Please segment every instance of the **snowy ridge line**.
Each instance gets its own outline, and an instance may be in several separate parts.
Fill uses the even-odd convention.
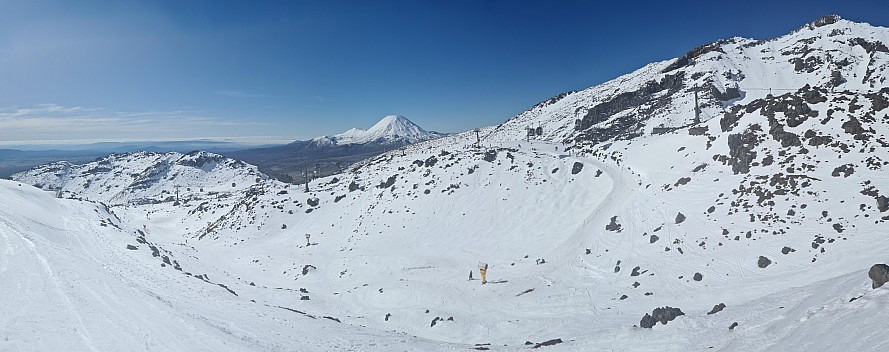
[[[889,51],[884,43],[889,43],[889,29],[839,19],[823,21],[823,26],[808,25],[793,33],[766,41],[738,38],[722,40],[693,49],[684,57],[650,64],[634,72],[585,90],[553,97],[512,118],[497,129],[510,139],[524,138],[524,127],[543,126],[545,140],[574,143],[577,139],[596,143],[614,139],[628,139],[652,133],[653,127],[661,125],[684,125],[681,121],[690,121],[694,118],[695,88],[699,86],[701,113],[710,116],[720,115],[730,106],[765,97],[766,91],[758,88],[777,87],[796,90],[806,85],[854,91],[874,91],[882,88],[889,65]],[[613,126],[602,130],[600,122]],[[594,137],[603,132],[606,137]],[[582,122],[579,129],[576,121]]]

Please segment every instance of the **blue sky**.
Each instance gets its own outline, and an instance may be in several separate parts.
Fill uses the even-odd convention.
[[[47,140],[151,140],[220,137],[302,139],[341,132],[352,127],[366,128],[387,114],[402,114],[428,130],[456,132],[501,122],[540,101],[564,91],[583,89],[622,75],[651,62],[674,58],[699,45],[735,35],[760,39],[782,35],[825,14],[837,14],[851,20],[889,27],[889,8],[883,0],[807,1],[664,1],[381,1],[223,1],[219,0],[103,1],[0,0],[0,142]]]

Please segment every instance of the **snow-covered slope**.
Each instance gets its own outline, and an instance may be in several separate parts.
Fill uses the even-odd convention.
[[[53,198],[52,194],[17,182],[0,179],[0,283],[0,351],[108,351],[127,350],[174,351],[292,351],[355,350],[373,346],[379,349],[424,351],[442,349],[429,342],[395,333],[343,326],[334,320],[299,312],[287,306],[270,306],[239,297],[219,281],[234,279],[221,274],[197,275],[202,266],[188,264],[198,261],[196,249],[184,243],[176,233],[133,228],[134,223],[117,217],[125,208],[110,209],[94,203]],[[225,262],[227,258],[204,258],[205,262]]]
[[[725,350],[765,350],[791,346],[791,341],[804,340],[816,350],[831,350],[840,344],[878,349],[888,341],[879,334],[856,330],[884,319],[889,296],[870,289],[865,270],[883,255],[878,225],[855,220],[854,236],[824,236],[825,254],[808,247],[815,233],[827,234],[825,220],[794,223],[786,234],[758,233],[748,238],[743,234],[764,224],[735,220],[721,211],[708,217],[703,205],[724,186],[704,175],[732,178],[730,166],[710,165],[690,182],[668,192],[657,186],[685,172],[652,172],[620,159],[617,152],[571,157],[557,144],[516,142],[479,152],[463,149],[474,137],[468,135],[418,145],[371,160],[345,174],[312,182],[310,193],[272,181],[223,199],[201,195],[175,207],[172,202],[111,207],[111,212],[66,228],[49,214],[24,222],[44,225],[7,230],[6,235],[48,236],[63,227],[71,237],[90,240],[85,246],[110,253],[120,261],[93,263],[94,258],[68,264],[56,277],[78,277],[82,280],[63,283],[72,297],[85,295],[96,281],[115,287],[122,278],[105,276],[100,268],[79,272],[88,268],[124,266],[140,272],[121,277],[149,277],[143,285],[123,281],[135,297],[109,293],[117,319],[131,319],[142,300],[170,302],[161,312],[189,324],[223,327],[202,332],[209,339],[238,327],[228,350],[327,350],[331,348],[386,350],[393,348],[422,350],[487,348],[507,351],[531,348],[525,344],[561,339],[553,350],[697,350],[712,346]],[[91,213],[88,203],[51,199],[51,195],[33,190],[12,205],[3,220],[33,218],[31,209],[49,209],[51,214]],[[197,340],[163,336],[151,322],[174,318],[149,316],[146,320],[116,328],[131,344],[158,343],[153,349],[193,349]],[[686,315],[650,331],[633,327],[645,313],[664,305],[680,307]],[[101,349],[119,346],[95,336],[104,326],[85,322],[86,336],[62,335],[53,343],[91,343]],[[39,242],[36,250],[46,258],[62,258],[73,249]],[[75,309],[95,313],[104,299],[79,299]],[[34,333],[13,333],[14,346],[34,346]],[[651,159],[666,160],[693,137],[673,138],[676,146]],[[479,285],[477,261],[489,263],[488,285]],[[799,217],[815,216],[827,204],[812,203]],[[757,268],[757,255],[767,255],[773,263],[764,269]],[[56,203],[84,206],[86,210],[54,209]],[[728,305],[722,313],[706,314],[717,302]],[[740,240],[722,238],[723,226]],[[677,225],[673,217],[681,211],[688,218]],[[789,245],[796,251],[782,256],[781,245]],[[28,269],[14,261],[10,273]],[[7,276],[4,282],[21,282],[22,276]],[[837,210],[837,215],[854,219],[850,211]],[[181,288],[152,289],[153,285],[175,285]],[[143,290],[159,298],[139,299]],[[3,196],[17,189],[8,181]],[[31,254],[10,246],[25,259]],[[475,280],[467,281],[467,271],[475,271]],[[23,205],[31,199],[39,200],[32,208]],[[172,346],[154,341],[182,341]],[[727,329],[734,321],[741,324],[731,332]],[[16,298],[23,293],[5,291]]]
[[[152,292],[163,314],[175,314],[176,326],[197,325],[200,336],[221,335],[225,350],[529,350],[537,346],[551,350],[881,351],[889,347],[881,322],[889,318],[889,287],[872,289],[867,273],[872,264],[889,262],[885,242],[889,208],[889,90],[884,87],[886,30],[828,16],[787,36],[763,42],[735,39],[693,51],[685,58],[657,63],[603,85],[551,99],[498,126],[481,128],[483,149],[472,149],[475,133],[464,133],[418,143],[357,163],[346,172],[311,182],[308,191],[253,175],[238,180],[224,198],[200,186],[218,184],[213,174],[235,176],[249,168],[218,161],[218,170],[175,180],[193,193],[178,203],[162,192],[173,184],[161,179],[150,194],[124,180],[147,167],[137,162],[72,178],[62,186],[52,183],[66,174],[53,168],[15,176],[47,188],[67,187],[62,195],[111,202],[109,211],[86,202],[53,199],[37,190],[7,182],[0,183],[1,204],[0,233],[17,259],[0,263],[0,276],[14,287],[39,287],[70,276],[83,279],[63,281],[62,288],[77,293],[70,309],[103,313],[102,299],[89,300],[85,294],[125,285],[134,297],[111,301],[116,321],[140,314],[139,292]],[[730,70],[743,74],[736,97],[699,90],[703,122],[694,125],[694,81],[700,85]],[[174,329],[157,332],[154,318],[134,324],[153,327],[141,336],[132,324],[118,327],[129,345],[147,345],[149,350],[202,348],[188,338],[180,345],[151,345]],[[10,329],[28,313],[16,310],[10,319],[0,314],[0,332],[11,330],[13,348],[37,346],[38,333]],[[61,262],[70,255],[89,259],[68,263],[62,275],[36,277],[13,274],[37,270],[41,258]],[[639,327],[644,314],[663,306],[679,307],[685,315],[649,329]],[[55,340],[113,350],[118,344],[68,332]],[[62,229],[72,238],[61,244],[40,241],[27,252],[20,237],[53,237]],[[804,60],[824,54],[850,64],[824,60],[809,74]],[[53,214],[80,214],[80,226],[67,226]],[[103,320],[90,315],[81,331],[99,331]],[[528,143],[525,128],[539,126],[545,132]],[[0,298],[21,301],[25,293],[0,290]],[[94,257],[83,255],[74,239],[86,239]],[[487,284],[480,284],[478,262],[488,263]],[[774,83],[772,95],[744,84]],[[150,283],[118,282],[132,276],[147,277]],[[121,265],[137,273],[109,277]],[[830,82],[835,67],[846,80]],[[660,122],[674,128],[651,133]],[[113,197],[97,190],[119,187]],[[804,67],[797,71],[793,58],[803,59]],[[721,302],[725,309],[708,315]]]
[[[695,120],[695,94],[697,90],[700,121],[720,117],[726,107],[797,90],[806,85],[837,91],[862,92],[875,91],[887,86],[886,78],[889,71],[889,29],[845,20],[835,16],[826,16],[787,35],[766,40],[756,40],[736,37],[701,46],[690,51],[682,57],[650,64],[633,72],[602,84],[577,92],[564,93],[544,101],[499,126],[493,138],[524,139],[528,127],[541,127],[545,139],[571,142],[575,140],[602,141],[613,139],[627,139],[659,132],[656,128],[668,130],[693,124]]]
[[[252,165],[211,153],[198,151],[185,154],[175,153],[138,152],[123,154],[113,154],[82,165],[75,165],[65,162],[58,162],[38,167],[12,176],[17,180],[49,190],[54,190],[63,196],[74,196],[111,204],[136,204],[167,201],[175,201],[177,196],[187,200],[192,194],[208,194],[224,197],[236,192],[242,192],[267,177],[261,173]]]

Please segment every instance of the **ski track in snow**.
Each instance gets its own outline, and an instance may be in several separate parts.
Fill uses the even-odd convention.
[[[76,321],[77,325],[73,330],[77,332],[83,346],[92,351],[98,350],[93,345],[90,335],[84,324],[82,316],[79,314],[77,306],[72,301],[66,287],[67,282],[56,275],[54,271],[45,257],[37,251],[35,243],[23,235],[19,232],[13,232],[19,234],[18,238],[22,241],[24,247],[39,263],[40,271],[45,277],[37,282],[48,283],[52,285],[54,296],[64,304],[65,310],[73,316]],[[11,256],[15,254],[5,230],[0,229],[10,250],[5,252]],[[19,297],[24,298],[29,296],[27,291],[30,291],[30,281],[28,281],[29,289],[19,291]],[[4,224],[7,229],[10,225]]]

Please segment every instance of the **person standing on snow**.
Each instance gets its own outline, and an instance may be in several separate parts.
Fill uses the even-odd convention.
[[[486,263],[479,262],[479,264],[478,264],[482,279],[482,283],[483,285],[487,283],[486,276],[486,272],[488,268],[488,264]]]

